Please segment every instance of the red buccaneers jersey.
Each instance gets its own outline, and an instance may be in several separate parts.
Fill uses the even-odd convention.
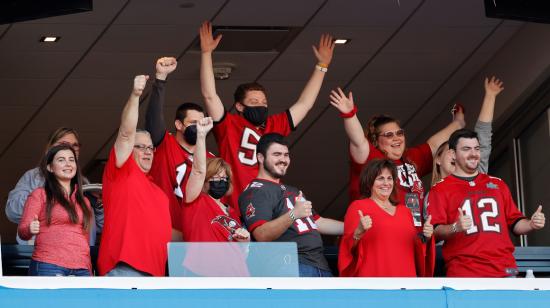
[[[201,192],[197,199],[190,203],[183,205],[186,207],[185,214],[183,218],[183,224],[186,225],[186,231],[190,233],[183,235],[187,242],[218,242],[233,241],[233,235],[236,230],[242,227],[239,218],[239,213],[230,207],[227,215],[219,206],[208,194]]]
[[[183,232],[182,219],[182,214],[183,198],[188,179],[192,168],[193,158],[193,154],[184,149],[177,141],[175,137],[171,133],[166,132],[160,145],[158,146],[154,155],[153,164],[149,173],[155,182],[165,193],[169,197],[171,220],[173,228]],[[216,157],[212,154],[207,152],[207,157]]]
[[[435,185],[430,192],[429,196],[428,211],[432,216],[432,225],[446,225],[454,223],[458,217],[458,209],[461,207],[465,214],[472,217],[473,223],[471,228],[463,232],[458,232],[444,242],[443,255],[447,271],[447,277],[505,277],[507,268],[517,268],[513,255],[514,247],[509,237],[509,232],[520,219],[525,218],[515,205],[508,187],[501,179],[480,173],[473,181],[467,181],[451,175]]]
[[[285,112],[269,116],[266,121],[265,126],[257,128],[245,119],[244,117],[226,112],[221,120],[216,122],[213,130],[219,149],[219,155],[227,162],[231,165],[233,176],[233,191],[228,201],[231,207],[238,210],[238,199],[240,194],[246,187],[258,174],[258,167],[256,155],[256,146],[261,136],[268,133],[278,133],[286,137],[295,128],[292,119],[289,109]]]
[[[419,204],[423,204],[424,189],[420,178],[432,171],[432,154],[431,149],[427,143],[418,146],[406,149],[403,155],[404,159],[393,161],[397,167],[398,179],[398,193],[399,203],[405,204],[405,194],[411,192],[417,194],[419,198]],[[359,182],[361,172],[368,162],[374,159],[382,159],[387,157],[379,149],[375,147],[369,142],[370,151],[367,160],[363,163],[359,163],[354,161],[350,154],[350,184],[349,189],[350,203],[360,198]]]

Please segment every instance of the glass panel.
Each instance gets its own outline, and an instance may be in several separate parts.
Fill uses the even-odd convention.
[[[299,277],[298,260],[296,243],[262,243],[256,242],[246,243],[226,242],[192,243],[168,243],[168,254],[169,276],[174,277]]]
[[[539,205],[543,205],[543,212],[550,217],[550,130],[549,115],[550,109],[546,112],[542,113],[520,134],[519,138],[521,149],[521,160],[523,172],[523,185],[525,205],[525,213],[529,218]],[[547,225],[543,230],[536,231],[528,235],[528,246],[550,246],[550,229]]]

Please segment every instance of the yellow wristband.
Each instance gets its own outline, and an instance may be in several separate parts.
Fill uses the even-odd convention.
[[[325,73],[329,70],[325,67],[323,67],[319,65],[316,65],[316,69],[317,69],[322,72],[326,72]]]
[[[328,68],[328,64],[323,63],[319,62],[318,64],[317,62],[317,65],[324,68]]]

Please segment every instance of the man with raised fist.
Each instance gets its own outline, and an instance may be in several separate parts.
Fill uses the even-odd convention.
[[[149,76],[140,75],[135,77],[133,90],[122,112],[121,121],[116,140],[105,167],[103,177],[103,194],[105,214],[104,230],[98,258],[98,266],[100,275],[114,276],[164,276],[167,257],[167,244],[171,238],[171,228],[168,196],[150,179],[148,174],[152,166],[154,155],[154,147],[149,133],[144,130],[137,130],[139,111],[139,99],[142,94]]]
[[[432,216],[432,223],[435,227],[434,233],[437,238],[445,241],[443,248],[443,256],[448,277],[505,277],[517,274],[517,266],[513,255],[514,247],[509,237],[509,230],[518,235],[543,228],[545,224],[545,218],[540,205],[530,219],[526,218],[518,209],[505,182],[498,178],[489,176],[478,171],[480,156],[479,141],[476,133],[466,129],[461,129],[454,132],[449,139],[449,148],[454,159],[456,168],[452,175],[448,176],[436,184],[429,193],[429,211]]]

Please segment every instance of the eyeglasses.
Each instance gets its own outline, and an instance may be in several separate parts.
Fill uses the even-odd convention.
[[[404,135],[404,130],[402,129],[398,129],[400,130],[393,131],[389,131],[382,133],[378,134],[378,136],[382,136],[388,138],[393,138],[395,136],[399,137],[403,137]]]
[[[209,182],[210,181],[215,181],[217,182],[222,181],[226,182],[228,181],[228,177],[226,176],[224,177],[214,177],[210,178]]]
[[[134,149],[135,148],[141,152],[146,153],[148,151],[152,153],[153,153],[155,152],[155,148],[151,145],[147,146],[142,144],[138,144],[134,145]]]

